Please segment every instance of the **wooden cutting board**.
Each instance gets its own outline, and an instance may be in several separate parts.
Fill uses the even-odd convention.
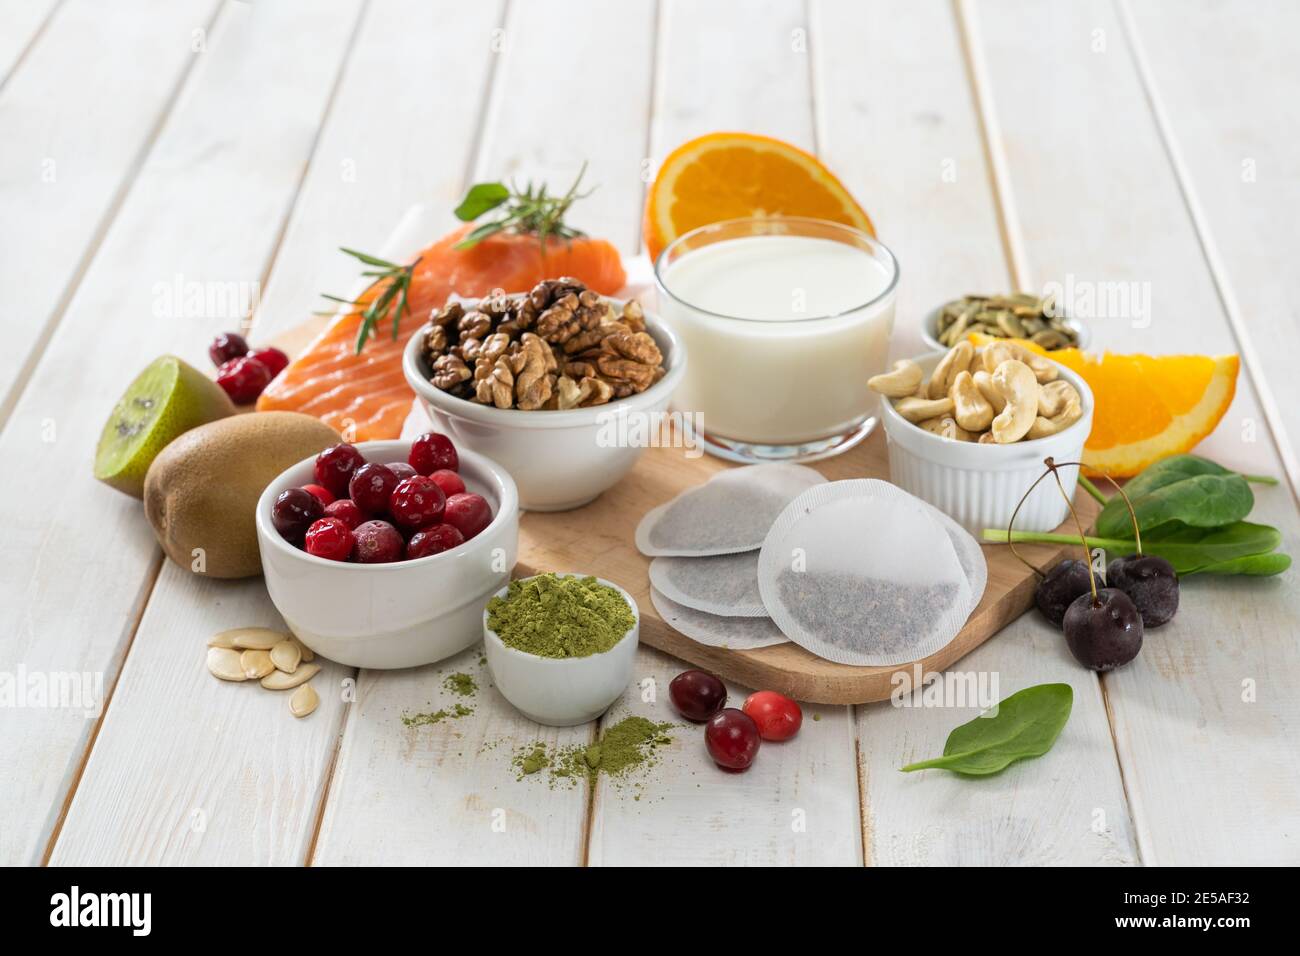
[[[589,505],[566,513],[528,513],[522,517],[518,575],[549,571],[590,573],[618,583],[635,596],[641,615],[641,641],[747,687],[777,690],[799,700],[833,704],[859,703],[887,699],[893,690],[892,674],[902,671],[912,673],[915,662],[891,667],[857,667],[822,660],[792,643],[753,650],[730,650],[702,645],[677,632],[659,617],[650,599],[649,559],[636,551],[633,531],[646,511],[732,465],[707,455],[690,460],[680,448],[647,448],[632,473]],[[921,660],[922,673],[943,671],[1032,607],[1036,576],[1003,545],[983,545],[989,580],[982,600],[958,635],[944,649]],[[882,429],[878,429],[864,443],[840,456],[810,465],[831,480],[851,478],[888,478],[887,448]],[[1019,552],[1041,569],[1054,565],[1069,549],[1060,546],[1018,545]],[[1087,526],[1099,508],[1082,489],[1076,495],[1076,506]]]

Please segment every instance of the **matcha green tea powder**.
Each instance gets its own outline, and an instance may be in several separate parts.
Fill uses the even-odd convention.
[[[542,657],[559,658],[584,657],[608,651],[618,643],[634,625],[635,617],[627,601],[619,591],[591,577],[561,576],[549,573],[511,582],[506,596],[493,598],[488,604],[488,625],[507,646]]]

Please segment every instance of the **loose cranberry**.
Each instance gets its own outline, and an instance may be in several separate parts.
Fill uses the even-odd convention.
[[[240,334],[231,332],[218,334],[209,346],[208,353],[213,364],[218,367],[233,359],[245,356],[250,351],[247,342]]]
[[[443,521],[456,527],[462,534],[466,540],[470,540],[487,527],[491,522],[493,517],[488,502],[481,496],[474,493],[461,493],[447,497],[444,509]]]
[[[405,546],[404,539],[394,526],[383,520],[371,520],[363,523],[351,532],[354,543],[353,550],[354,560],[363,563],[388,563],[401,560]]]
[[[790,698],[775,691],[766,690],[753,693],[743,702],[742,709],[757,725],[760,735],[765,740],[780,741],[789,739],[799,732],[802,722],[802,711],[798,704]]]
[[[337,498],[347,497],[351,477],[356,469],[365,464],[365,459],[352,444],[342,443],[322,451],[317,457],[314,468],[314,475],[316,482],[323,486]]]
[[[399,482],[389,499],[388,512],[399,526],[409,532],[433,525],[439,522],[442,516],[446,499],[441,489],[431,478],[417,475]]]
[[[727,691],[722,681],[714,675],[702,670],[692,669],[681,673],[670,682],[669,689],[670,699],[674,707],[682,717],[693,722],[700,723],[707,721],[722,709],[727,699]]]
[[[464,482],[456,472],[446,469],[441,469],[432,473],[429,477],[437,483],[447,497],[457,494],[463,494],[467,490]]]
[[[353,501],[345,497],[332,502],[324,508],[325,515],[337,518],[345,523],[349,529],[354,529],[364,521],[365,517]]]
[[[336,500],[336,496],[323,486],[318,484],[308,484],[303,486],[303,490],[307,491],[319,499],[323,507],[327,506]]]
[[[249,357],[254,358],[262,362],[268,369],[273,379],[289,364],[289,357],[282,351],[273,347],[263,347],[248,351]]]
[[[725,708],[713,717],[706,726],[705,734],[706,746],[710,755],[718,765],[728,770],[743,771],[749,767],[757,755],[761,741],[758,728],[754,721],[740,710],[733,708]]]
[[[353,533],[343,521],[335,517],[324,517],[312,524],[306,534],[305,545],[307,553],[333,561],[347,561],[354,547]]]
[[[272,377],[267,367],[257,359],[247,356],[228,360],[219,367],[216,378],[217,383],[224,389],[235,404],[244,405],[254,402],[269,383]]]
[[[389,500],[393,492],[399,483],[399,479],[384,465],[376,463],[366,463],[355,470],[349,483],[349,496],[364,513],[370,515],[380,515],[386,513]]]
[[[296,545],[301,545],[308,530],[324,513],[323,503],[304,488],[290,488],[281,493],[277,498],[272,508],[272,523],[279,534],[288,541]]]
[[[390,462],[385,465],[401,480],[414,477],[419,473],[415,469],[405,462]]]
[[[406,546],[406,559],[413,559],[425,557],[443,552],[458,546],[464,542],[464,538],[456,528],[447,524],[438,524],[415,533]]]
[[[458,454],[453,443],[447,436],[434,432],[428,432],[414,439],[408,458],[409,464],[421,475],[430,475],[435,471],[443,469],[458,471],[459,467]]]

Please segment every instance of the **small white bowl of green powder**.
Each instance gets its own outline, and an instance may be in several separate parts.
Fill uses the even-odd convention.
[[[489,601],[483,615],[487,664],[496,687],[509,702],[530,719],[549,726],[570,726],[594,720],[621,696],[631,680],[639,632],[639,614],[633,597],[614,583],[591,576],[549,573],[513,581]]]

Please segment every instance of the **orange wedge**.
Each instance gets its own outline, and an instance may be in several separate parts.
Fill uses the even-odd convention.
[[[1095,405],[1092,430],[1085,444],[1083,460],[1090,469],[1117,477],[1133,476],[1158,459],[1188,451],[1214,430],[1233,401],[1239,369],[1238,355],[1215,356],[1185,355],[1154,356],[1105,352],[1099,355],[1069,348],[1050,352],[1022,340],[1019,344],[1047,356],[1079,374],[1093,390]],[[973,333],[970,340],[979,346],[995,340]]]
[[[840,222],[876,235],[871,221],[840,181],[813,155],[780,140],[748,133],[717,132],[694,139],[678,147],[665,160],[649,190],[643,228],[644,241],[652,261],[677,237],[695,228],[730,219],[770,215],[802,216]]]

